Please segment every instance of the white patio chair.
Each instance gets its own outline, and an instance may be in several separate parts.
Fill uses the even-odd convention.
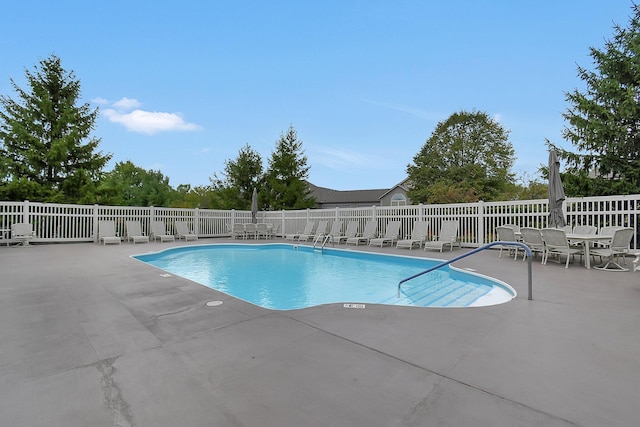
[[[508,226],[500,226],[496,228],[497,236],[499,241],[508,242],[518,242],[513,228]],[[519,247],[515,245],[500,245],[499,259],[501,256],[503,249],[507,250],[509,254],[514,253],[514,260],[517,260],[518,255]],[[523,257],[524,260],[524,254]]]
[[[136,221],[126,221],[125,223],[126,227],[126,231],[127,241],[131,241],[135,244],[136,243],[149,243],[149,236],[142,233],[140,222]]]
[[[18,241],[20,245],[25,246],[29,246],[29,241],[35,237],[32,225],[29,223],[15,223],[11,225],[11,235],[12,239]]]
[[[384,237],[375,238],[369,239],[369,246],[378,246],[382,247],[387,244],[391,246],[397,241],[400,230],[401,222],[399,221],[389,221],[386,228]]]
[[[428,250],[426,249],[443,251],[444,246],[449,246],[451,251],[456,243],[458,234],[459,224],[457,220],[443,220],[441,226],[440,231],[436,239],[430,241],[426,241],[424,245],[424,251]]]
[[[356,220],[351,220],[347,225],[345,232],[337,237],[337,242],[339,245],[343,241],[347,242],[346,241],[350,238],[356,237],[358,233],[359,222]]]
[[[176,221],[175,224],[176,230],[176,234],[179,240],[183,238],[187,241],[192,240],[198,240],[198,235],[191,231],[187,222],[185,221]]]
[[[254,223],[246,223],[245,226],[245,239],[250,237],[255,238],[257,238],[257,225]]]
[[[155,220],[157,221],[151,221],[150,228],[151,226],[151,235],[154,240],[160,240],[160,242],[169,241],[175,241],[175,236],[170,234],[166,234],[166,227],[164,221]]]
[[[232,232],[231,230],[232,238],[234,239],[245,238],[245,225],[241,223],[234,223],[232,227]]]
[[[420,249],[425,240],[428,232],[429,221],[415,221],[412,230],[410,238],[402,239],[398,240],[396,244],[396,248],[409,248],[410,251],[416,244]]]
[[[315,231],[311,233],[304,233],[298,236],[298,241],[303,241],[314,240],[319,237],[327,233],[328,225],[328,220],[320,220]]]
[[[315,227],[315,221],[307,221],[307,222],[303,231],[291,234],[287,234],[285,235],[285,239],[290,240],[298,240],[299,236],[302,235],[308,235],[313,234]]]
[[[619,271],[628,271],[629,269],[621,266],[618,262],[614,261],[614,258],[624,257],[629,251],[629,245],[633,237],[634,231],[632,228],[619,228],[614,231],[613,237],[609,246],[602,248],[593,248],[591,251],[591,255],[605,257],[607,258],[605,264],[593,267],[600,270]]]
[[[570,246],[564,230],[552,228],[546,228],[541,230],[541,232],[546,248],[545,258],[542,264],[546,264],[548,259],[549,255],[557,255],[560,261],[561,255],[565,255],[567,259],[566,260],[565,268],[568,268],[569,261],[571,256],[577,254],[583,254],[583,248],[574,248]]]
[[[257,239],[264,238],[265,240],[271,238],[271,231],[266,223],[257,223],[256,226],[256,235]]]
[[[114,221],[106,220],[101,220],[98,224],[98,242],[103,242],[103,245],[114,243],[121,244],[121,238],[117,235]]]
[[[371,239],[376,237],[377,229],[377,221],[370,220],[365,224],[365,228],[361,236],[358,236],[347,238],[345,244],[354,244],[357,246],[361,243],[368,244]]]
[[[534,228],[526,227],[522,227],[520,231],[521,233],[522,243],[528,246],[532,253],[532,256],[539,252],[541,255],[541,264],[545,259],[546,248],[542,237],[541,230]],[[524,261],[526,258],[526,251],[523,259]]]

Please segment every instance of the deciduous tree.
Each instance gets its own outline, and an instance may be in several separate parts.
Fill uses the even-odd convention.
[[[408,165],[407,171],[411,186],[408,195],[414,203],[437,203],[470,202],[480,200],[490,201],[498,199],[510,183],[514,183],[514,176],[510,169],[514,162],[514,150],[508,139],[509,132],[485,112],[471,111],[462,111],[453,114],[446,120],[438,123],[435,130],[418,153],[414,156],[413,164]]]
[[[144,169],[135,165],[130,161],[116,163],[114,169],[106,174],[99,187],[100,203],[109,205],[128,206],[170,206],[176,192],[169,184],[169,178],[164,176],[160,171]]]

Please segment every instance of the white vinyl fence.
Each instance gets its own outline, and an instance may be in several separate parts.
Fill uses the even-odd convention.
[[[292,234],[303,230],[307,221],[327,220],[331,223],[337,220],[343,220],[343,228],[350,220],[358,220],[361,231],[368,220],[377,221],[379,234],[384,234],[386,224],[393,219],[401,221],[401,237],[410,235],[414,220],[430,221],[429,234],[436,235],[443,220],[458,220],[460,225],[459,239],[462,246],[476,247],[496,240],[495,227],[506,224],[541,228],[547,225],[548,201],[540,200],[401,206],[379,206],[351,208],[316,209],[257,212],[258,221],[272,223],[278,235]],[[21,202],[0,202],[0,238],[9,239],[11,223],[27,222],[32,224],[36,235],[34,242],[95,242],[97,238],[97,225],[99,220],[114,220],[120,236],[125,236],[124,222],[128,220],[140,221],[144,232],[149,232],[150,220],[163,220],[171,234],[175,232],[174,221],[187,221],[200,237],[216,237],[229,236],[232,223],[246,223],[251,221],[251,211],[147,207],[131,207],[40,203],[25,201]],[[563,207],[567,222],[572,225],[617,226],[633,227],[635,231],[632,247],[638,248],[639,239],[638,232],[640,208],[640,195],[568,198]]]

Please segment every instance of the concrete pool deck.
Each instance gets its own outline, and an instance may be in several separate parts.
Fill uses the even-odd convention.
[[[201,239],[196,242],[133,244],[103,246],[87,243],[0,247],[0,426],[281,426],[637,426],[640,394],[640,273],[587,270],[576,261],[570,265],[533,263],[533,301],[527,301],[526,262],[497,257],[497,250],[485,251],[453,264],[504,280],[518,291],[518,298],[507,304],[480,308],[448,309],[366,305],[366,309],[349,309],[337,304],[292,311],[269,311],[175,276],[163,277],[162,272],[129,257],[174,246],[230,242],[226,239]],[[464,248],[445,253],[361,247],[357,249],[447,259],[468,251]],[[223,300],[222,305],[207,307],[207,301]]]

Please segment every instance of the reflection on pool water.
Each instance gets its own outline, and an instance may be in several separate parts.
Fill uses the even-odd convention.
[[[176,275],[180,276],[265,308],[280,310],[296,309],[331,303],[364,303],[432,307],[462,307],[498,304],[509,301],[516,296],[515,290],[503,282],[484,276],[446,266],[403,284],[400,299],[397,294],[398,281],[437,264],[440,260],[394,255],[377,254],[329,248],[320,251],[308,246],[300,246],[288,244],[213,244],[174,248],[151,254],[136,255],[134,258]]]

